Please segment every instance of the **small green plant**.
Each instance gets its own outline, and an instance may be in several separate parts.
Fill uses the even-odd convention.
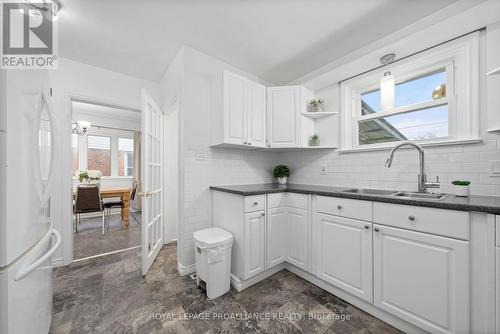
[[[470,181],[463,181],[459,180],[455,180],[451,182],[453,183],[451,184],[458,186],[466,186],[470,185]]]
[[[319,138],[319,134],[318,133],[314,133],[311,137],[312,140],[318,140]]]
[[[311,105],[311,106],[316,107],[324,103],[324,99],[312,99],[307,102]]]
[[[283,164],[279,164],[273,168],[273,176],[276,178],[289,177],[290,175],[290,170],[288,166]]]

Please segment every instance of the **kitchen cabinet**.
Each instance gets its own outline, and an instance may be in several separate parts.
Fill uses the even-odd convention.
[[[246,123],[247,121],[246,130],[246,134],[244,144],[246,140],[247,145],[255,147],[266,147],[266,87],[260,84],[247,80],[245,91],[246,96],[245,101]]]
[[[223,99],[223,138],[217,134],[220,130],[216,121],[220,121],[217,117],[213,117],[213,127],[214,132],[213,146],[227,146],[236,145],[250,147],[265,147],[266,133],[266,87],[258,83],[251,81],[244,77],[228,71],[223,71],[223,87],[222,91]]]
[[[316,275],[323,280],[340,288],[368,302],[372,302],[372,224],[354,219],[326,214],[316,213],[314,222],[317,263]]]
[[[287,242],[288,244],[287,235],[287,209],[283,207],[274,208],[268,209],[267,222],[267,268],[270,268],[283,262],[284,262],[287,256]]]
[[[264,250],[265,244],[265,215],[264,211],[258,211],[245,214],[245,238],[244,245],[245,243],[244,266],[244,274],[243,279],[247,279],[260,273],[265,270],[265,254]]]
[[[500,215],[495,216],[496,224],[496,260],[496,332],[500,334]]]
[[[306,112],[307,106],[307,100],[313,97],[312,92],[301,86],[283,86],[279,87],[267,87],[267,146],[273,148],[296,148],[301,147],[301,118],[300,116],[302,112]]]
[[[378,307],[427,331],[434,333],[469,333],[469,243],[465,241],[374,224],[373,229],[373,248],[374,304]]]
[[[269,194],[267,197],[268,206],[267,229],[267,269],[284,262],[290,263],[301,269],[309,271],[309,230],[310,226],[308,205],[309,199],[308,195],[301,194],[281,193],[276,194]]]
[[[287,209],[288,215],[288,227],[287,225],[288,233],[288,249],[286,261],[291,264],[292,264],[301,269],[308,271],[309,267],[309,214],[308,210],[291,207]]]

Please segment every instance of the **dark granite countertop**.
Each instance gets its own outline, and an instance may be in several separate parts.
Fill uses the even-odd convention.
[[[345,193],[340,191],[353,187],[345,187],[314,185],[300,184],[293,184],[281,185],[268,183],[266,184],[232,185],[226,186],[211,186],[210,189],[244,196],[284,192],[288,192],[346,198],[409,205],[447,209],[465,211],[473,211],[490,213],[500,215],[500,197],[492,196],[481,196],[457,197],[452,194],[440,200],[426,199],[402,198],[394,196],[385,196],[368,194],[350,193]]]

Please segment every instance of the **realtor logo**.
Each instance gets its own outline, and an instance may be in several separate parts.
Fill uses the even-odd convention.
[[[30,2],[15,0],[1,3],[2,32],[1,59],[1,68],[6,69],[26,69],[57,68],[57,27],[56,16],[59,8],[58,3],[52,1],[36,2]]]

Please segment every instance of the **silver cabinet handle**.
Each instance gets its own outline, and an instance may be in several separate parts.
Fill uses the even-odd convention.
[[[408,218],[410,221],[415,221],[415,216],[410,215]]]
[[[265,216],[265,213],[261,213],[261,216]]]
[[[252,143],[250,142],[248,142],[248,145],[252,145]]]
[[[374,228],[375,233],[376,232],[379,232],[379,229],[378,228]]]
[[[254,202],[253,204],[254,206],[258,205],[258,202]]]
[[[246,145],[248,143],[246,141],[242,143]]]
[[[338,210],[342,209],[342,206],[341,205],[337,205],[337,209],[340,209]]]
[[[369,225],[364,225],[365,230],[366,229],[369,229]]]

